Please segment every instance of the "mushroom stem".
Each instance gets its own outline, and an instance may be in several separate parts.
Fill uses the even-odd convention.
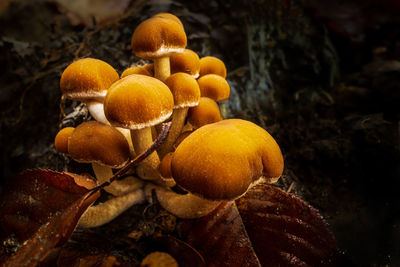
[[[142,188],[137,190],[129,193],[122,196],[116,197],[98,205],[89,207],[81,217],[78,223],[78,227],[89,228],[100,226],[105,224],[109,222],[121,214],[133,205],[138,204],[144,202],[145,198],[144,193]]]
[[[159,202],[162,207],[171,213],[180,218],[185,219],[192,219],[201,217],[206,215],[213,211],[216,207],[222,203],[222,201],[211,201],[197,196],[190,193],[184,195],[178,194],[174,192],[169,189],[151,184],[147,184],[145,187],[145,195],[147,200],[151,203],[152,197],[152,191],[155,190],[156,195]]]
[[[187,106],[186,108],[181,108],[175,109],[173,110],[171,128],[166,140],[164,142],[161,146],[159,150],[159,154],[160,158],[162,158],[168,153],[173,151],[173,146],[175,142],[181,133],[184,125],[188,110]]]
[[[115,196],[121,196],[127,193],[135,190],[138,188],[143,186],[143,181],[135,177],[129,176],[122,180],[118,180],[105,187],[104,190],[109,193]],[[99,184],[101,184],[106,181],[110,179],[113,175],[112,168],[93,162],[92,167]]]
[[[218,104],[220,111],[221,117],[224,119],[226,119],[228,114],[227,107],[227,102],[228,102],[227,100],[223,100],[223,101],[218,102]]]
[[[102,102],[94,101],[89,101],[85,103],[87,107],[89,112],[93,118],[97,121],[107,125],[111,125],[110,124],[106,117],[104,113],[103,103]]]
[[[142,178],[146,180],[160,180],[160,175],[157,170],[159,163],[160,165],[160,160],[156,152],[151,153],[137,168],[137,174]],[[153,142],[151,130],[151,127],[148,127],[136,130],[131,130],[131,135],[133,146],[137,155],[138,155],[147,150],[151,146]]]
[[[154,77],[164,82],[170,75],[170,60],[168,56],[166,57],[162,57],[153,59],[154,63]]]

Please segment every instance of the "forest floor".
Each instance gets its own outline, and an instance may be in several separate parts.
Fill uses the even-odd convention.
[[[221,1],[209,1],[197,5],[185,4],[181,1],[118,1],[114,11],[117,18],[99,17],[95,26],[91,15],[79,13],[71,7],[62,5],[62,1],[42,1],[32,4],[28,1],[16,0],[10,3],[6,12],[0,11],[0,122],[1,170],[2,183],[24,169],[37,167],[63,171],[90,172],[89,166],[75,163],[57,153],[52,143],[60,127],[77,125],[88,118],[88,113],[74,102],[60,103],[59,81],[62,71],[75,59],[88,56],[103,59],[120,71],[139,60],[131,53],[130,38],[136,25],[153,14],[162,11],[169,11],[181,18],[188,36],[188,47],[202,56],[211,55],[219,57],[225,61],[228,69],[228,80],[233,90],[229,116],[251,120],[267,128],[281,146],[285,159],[285,172],[277,186],[302,198],[319,210],[329,224],[344,255],[356,266],[400,266],[400,207],[399,203],[400,173],[400,26],[394,22],[363,30],[363,41],[355,42],[323,25],[305,11],[299,21],[311,27],[310,32],[301,32],[307,37],[294,37],[293,24],[281,24],[290,27],[293,31],[285,29],[272,41],[271,37],[278,31],[259,26],[270,21],[258,17],[260,12],[245,5],[237,7]],[[117,225],[128,223],[128,217],[137,216],[141,211],[132,209],[109,225],[98,230],[114,236]],[[136,251],[141,251],[146,244],[139,244]],[[118,19],[119,12],[125,14]],[[264,48],[274,54],[265,53]],[[266,37],[260,34],[265,30]]]

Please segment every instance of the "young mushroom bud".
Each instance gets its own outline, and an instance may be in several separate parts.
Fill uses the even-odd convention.
[[[201,97],[198,105],[189,109],[188,114],[188,121],[193,127],[195,129],[199,128],[205,125],[220,121],[222,120],[222,117],[220,113],[220,110],[217,103],[214,100],[207,97]]]
[[[226,67],[223,61],[215,57],[211,56],[207,56],[200,59],[200,77],[209,74],[215,74],[220,76],[224,78],[225,80],[227,73]]]
[[[140,265],[140,267],[178,267],[178,264],[174,257],[173,257],[169,254],[165,252],[160,252],[156,251],[149,254],[143,259]]]
[[[185,49],[184,52],[171,55],[170,59],[171,73],[172,74],[181,72],[186,73],[190,75],[194,78],[196,79],[199,77],[200,65],[200,60],[198,55],[193,51],[189,49]]]
[[[161,205],[170,212],[181,218],[193,218],[203,216],[214,209],[220,201],[229,201],[240,197],[250,188],[261,181],[275,182],[281,175],[283,171],[283,158],[279,146],[267,131],[251,122],[238,119],[230,119],[207,125],[198,129],[188,136],[177,148],[172,157],[171,168],[173,177],[177,185],[189,192],[185,195],[179,195],[165,188],[148,185],[145,190],[147,198],[153,188]]]
[[[228,83],[225,79],[218,75],[214,74],[206,74],[208,75],[201,76],[198,80],[199,85],[202,97],[208,97],[212,99],[218,103],[220,108],[222,117],[225,118],[226,116],[226,109],[225,105],[230,95],[230,87]]]
[[[152,138],[151,127],[164,121],[170,117],[172,113],[174,104],[171,92],[167,86],[162,82],[154,78],[142,75],[132,74],[114,83],[109,89],[105,99],[104,106],[105,115],[112,125],[130,129],[134,149],[138,155],[148,149],[152,144],[153,140]],[[156,152],[154,152],[144,160],[138,167],[137,172],[140,177],[147,180],[160,180],[160,176],[157,170],[160,161]]]
[[[189,108],[199,105],[200,94],[200,90],[197,81],[192,77],[188,74],[184,73],[176,73],[173,74],[165,80],[165,83],[170,89],[174,99],[174,108],[172,116],[172,122],[169,134],[167,138],[164,143],[160,146],[159,153],[161,158],[167,153],[173,151],[173,145],[180,134],[185,123],[187,113]]]
[[[141,66],[132,66],[124,70],[122,74],[121,73],[121,78],[123,78],[129,75],[134,74],[139,74],[149,76],[151,77],[152,75],[147,69]]]
[[[170,74],[170,64],[169,57],[175,53],[182,53],[187,44],[187,38],[183,26],[176,21],[176,20],[160,16],[155,16],[144,21],[138,25],[132,37],[131,43],[132,49],[136,56],[145,59],[151,59],[154,63],[154,67],[155,77],[163,82]]]

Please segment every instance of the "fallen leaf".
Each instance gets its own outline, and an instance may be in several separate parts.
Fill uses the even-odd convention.
[[[181,223],[179,229],[184,240],[199,251],[203,256],[206,262],[206,266],[261,266],[251,244],[239,213],[234,202],[229,202],[221,205],[214,211],[206,216],[195,220],[186,220]]]
[[[49,170],[34,169],[25,171],[16,177],[12,185],[8,188],[7,193],[2,196],[2,201],[0,207],[0,224],[2,232],[1,237],[6,238],[11,235],[16,235],[20,242],[24,242],[14,255],[9,258],[5,263],[6,266],[34,266],[43,260],[51,251],[55,246],[60,245],[66,242],[74,229],[81,215],[98,197],[99,193],[93,193],[86,188],[78,185],[75,181],[75,179],[82,181],[82,176],[68,173],[61,173]]]
[[[265,184],[260,184],[253,188],[244,196],[236,201],[238,206],[239,211],[251,241],[261,263],[266,266],[332,266],[338,255],[338,251],[336,242],[326,223],[318,211],[302,200],[273,186]]]
[[[65,13],[69,19],[72,25],[82,25],[92,27],[94,20],[98,25],[104,24],[112,20],[117,18],[122,15],[128,6],[131,0],[53,0],[59,7],[61,11]]]

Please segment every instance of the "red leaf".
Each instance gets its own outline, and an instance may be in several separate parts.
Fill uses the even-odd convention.
[[[275,187],[265,184],[260,184],[252,189],[243,197],[237,200],[238,209],[241,215],[248,234],[261,263],[266,266],[270,265],[293,266],[316,266],[333,265],[333,262],[338,255],[337,245],[333,235],[329,230],[327,225],[318,211],[305,202],[298,198]]]
[[[33,266],[45,258],[56,245],[61,245],[66,242],[74,229],[80,217],[87,207],[95,201],[99,195],[98,192],[94,194],[84,187],[77,185],[75,180],[80,180],[82,176],[46,170],[40,170],[36,169],[26,171],[16,177],[12,184],[2,197],[0,208],[0,227],[2,231],[1,236],[5,238],[12,234],[17,236],[20,242],[25,242],[13,256],[9,258],[5,264],[12,266]]]
[[[194,220],[187,220],[182,222],[180,229],[186,241],[200,252],[204,257],[206,262],[206,266],[261,266],[255,254],[237,209],[234,202],[230,202],[219,206],[217,209],[207,216]]]

